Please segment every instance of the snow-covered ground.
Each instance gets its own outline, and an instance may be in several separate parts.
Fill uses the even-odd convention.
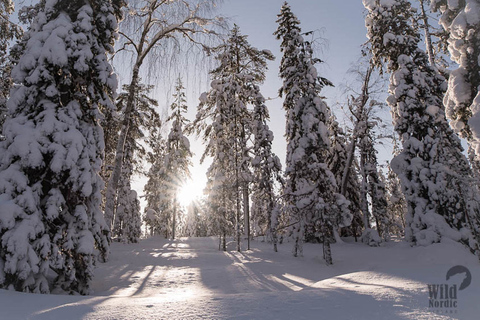
[[[382,247],[372,248],[360,243],[341,243],[332,246],[334,266],[326,266],[321,257],[321,245],[305,244],[304,258],[292,258],[290,243],[280,245],[278,253],[274,253],[268,244],[253,240],[251,251],[239,253],[234,251],[234,244],[230,244],[228,252],[218,252],[218,241],[213,238],[192,238],[170,241],[159,238],[152,238],[133,245],[113,244],[110,262],[98,266],[93,286],[94,294],[90,296],[37,295],[0,290],[0,319],[235,319],[478,319],[480,315],[480,263],[458,243],[437,244],[427,247],[413,247],[401,242],[391,242]],[[429,284],[461,285],[464,273],[446,280],[446,272],[455,265],[463,265],[471,271],[472,283],[457,294],[457,308],[438,308],[435,313],[429,306]],[[445,310],[457,310],[445,315]]]

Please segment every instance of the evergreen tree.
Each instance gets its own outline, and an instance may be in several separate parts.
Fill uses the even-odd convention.
[[[179,189],[190,177],[189,167],[191,166],[191,160],[192,154],[190,150],[190,144],[188,139],[183,132],[188,122],[184,115],[187,111],[185,88],[179,78],[175,88],[174,101],[171,106],[172,113],[166,121],[172,121],[172,126],[167,141],[167,147],[164,165],[166,172],[169,177],[169,188],[167,196],[171,204],[172,212],[172,239],[175,239],[175,234],[178,211],[179,207],[177,198]]]
[[[326,163],[330,154],[331,143],[327,126],[327,122],[330,117],[330,110],[319,94],[323,86],[331,83],[327,80],[319,77],[315,66],[320,60],[314,58],[310,43],[305,41],[300,33],[299,21],[291,12],[289,5],[285,2],[277,21],[279,26],[275,34],[277,38],[282,40],[281,49],[284,55],[280,68],[280,75],[285,82],[279,93],[285,94],[284,107],[287,119],[286,130],[287,149],[286,170],[286,181],[284,192],[287,204],[286,209],[292,220],[297,222],[295,229],[295,237],[294,256],[302,255],[302,243],[304,239],[305,227],[309,224],[313,225],[315,229],[321,236],[324,248],[324,257],[327,264],[332,264],[330,244],[333,233],[333,228],[350,225],[352,216],[348,210],[348,201],[340,194],[336,192],[337,188],[335,178]]]
[[[350,226],[341,229],[342,235],[356,237],[361,234],[362,224],[362,216],[360,204],[360,196],[359,192],[360,188],[354,155],[356,140],[353,136],[350,139],[350,143],[347,143],[348,138],[343,130],[339,125],[333,114],[329,122],[332,142],[331,154],[328,159],[328,166],[334,175],[338,187],[337,192],[342,193],[350,203],[348,208],[352,214],[352,222]],[[343,191],[342,188],[343,180],[345,180],[345,186]]]
[[[447,116],[453,129],[469,142],[469,155],[478,180],[480,173],[480,57],[480,20],[477,15],[480,10],[480,0],[453,1],[441,0],[431,0],[433,10],[442,12],[440,22],[447,34],[448,51],[452,60],[459,66],[449,74],[448,87],[444,100]]]
[[[150,169],[147,174],[148,180],[144,187],[145,198],[147,205],[145,209],[145,215],[144,220],[146,224],[150,229],[150,235],[157,235],[164,234],[165,238],[169,237],[170,204],[167,198],[169,186],[168,176],[164,166],[166,153],[166,141],[161,138],[161,134],[157,132],[154,137],[149,139],[149,146],[151,147],[152,151],[148,153],[147,161],[151,164]]]
[[[136,143],[135,139],[132,137],[126,141],[127,145],[125,148],[125,159],[123,164],[122,177],[120,183],[114,226],[112,230],[112,235],[125,243],[137,243],[141,234],[141,226],[140,203],[137,198],[137,194],[131,187],[131,179],[134,169],[134,150]]]
[[[366,22],[374,62],[379,65],[384,61],[388,63],[388,69],[391,73],[388,103],[391,107],[395,129],[401,138],[403,149],[392,161],[392,167],[399,177],[407,204],[406,228],[405,233],[407,240],[423,246],[438,241],[445,236],[466,244],[474,252],[478,251],[479,212],[477,195],[473,191],[470,178],[471,172],[466,159],[463,155],[459,139],[454,135],[447,122],[442,102],[445,79],[429,65],[427,56],[418,46],[421,39],[413,17],[414,11],[409,2],[405,0],[389,1],[373,1],[365,0],[364,4],[368,10]]]
[[[280,211],[280,205],[276,199],[275,186],[276,182],[281,187],[284,182],[281,173],[281,164],[279,158],[272,152],[273,133],[269,128],[267,121],[269,118],[269,113],[262,95],[258,92],[253,113],[254,157],[252,163],[254,170],[254,175],[252,191],[252,213],[253,219],[260,228],[262,233],[267,235],[267,239],[273,243],[274,251],[277,252],[277,236],[278,218]]]
[[[378,169],[377,152],[374,147],[374,138],[372,130],[376,123],[366,118],[363,123],[361,132],[358,134],[359,140],[358,146],[360,154],[360,170],[362,178],[362,194],[365,210],[364,214],[365,216],[364,223],[365,229],[369,228],[369,211],[367,207],[367,201],[366,197],[367,193],[371,201],[371,210],[377,229],[378,234],[385,240],[389,240],[389,228],[391,223],[388,218],[386,194],[385,186],[380,176]]]
[[[131,188],[131,181],[134,174],[144,174],[143,169],[143,160],[147,154],[144,146],[144,142],[154,136],[161,125],[160,116],[156,110],[159,102],[149,97],[150,92],[154,86],[139,83],[135,90],[136,94],[134,98],[136,107],[131,117],[133,125],[128,132],[124,148],[123,158],[122,176],[119,182],[118,194],[116,198],[113,225],[110,226],[113,236],[120,236],[123,217],[117,216],[118,203],[128,201]],[[106,160],[102,172],[103,178],[107,181],[111,175],[114,164],[116,146],[121,126],[121,120],[124,115],[129,89],[129,85],[124,85],[124,91],[117,97],[116,110],[106,110],[106,116],[103,122],[105,130]],[[136,224],[141,217],[135,217],[135,221],[125,221],[125,223],[131,223]],[[135,203],[131,203],[128,207],[134,207]]]
[[[387,204],[388,215],[393,223],[390,226],[390,233],[395,234],[400,236],[404,236],[404,232],[406,228],[405,218],[407,210],[406,201],[401,189],[401,185],[397,175],[392,169],[389,164],[386,182],[387,196]],[[394,155],[398,154],[398,149],[397,144],[395,139],[394,141]]]
[[[237,250],[242,250],[240,245],[242,206],[244,213],[244,218],[247,222],[246,231],[249,232],[249,184],[252,180],[250,169],[251,163],[250,148],[247,144],[252,132],[252,115],[246,106],[258,103],[257,99],[261,99],[258,85],[265,80],[266,61],[274,59],[270,51],[253,48],[247,41],[247,37],[241,34],[236,25],[231,32],[226,44],[220,48],[217,58],[221,64],[211,72],[213,79],[210,92],[203,96],[194,126],[196,126],[198,132],[204,132],[204,140],[209,142],[205,154],[214,158],[209,177],[212,183],[211,190],[220,196],[222,200],[216,199],[217,204],[222,215],[228,215],[230,208],[222,207],[230,196],[225,192],[230,191],[234,200]],[[213,119],[213,123],[208,125],[204,123],[206,119]]]
[[[112,97],[116,84],[116,78],[108,62],[106,52],[113,53],[113,43],[116,33],[118,7],[110,1],[62,0],[43,2],[23,41],[25,45],[24,51],[12,73],[13,79],[18,84],[7,103],[9,112],[4,128],[5,141],[0,144],[0,238],[0,286],[23,291],[47,293],[52,289],[85,294],[89,292],[89,283],[93,276],[96,248],[105,259],[108,252],[107,229],[100,207],[102,183],[100,175],[104,145],[103,132],[98,123],[100,105],[113,107]],[[51,274],[55,275],[53,281],[49,281]]]
[[[2,130],[3,124],[7,115],[7,111],[6,102],[9,96],[9,92],[13,83],[10,75],[11,69],[11,62],[7,53],[9,45],[9,42],[16,38],[19,38],[23,31],[16,24],[11,22],[10,16],[14,10],[14,5],[12,0],[1,0],[0,3],[0,140],[2,137]]]

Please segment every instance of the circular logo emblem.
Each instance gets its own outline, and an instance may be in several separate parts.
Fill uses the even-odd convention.
[[[463,273],[465,274],[465,277],[458,290],[462,290],[468,287],[471,283],[472,277],[470,271],[466,267],[459,265],[458,265],[449,269],[446,275],[446,280],[449,280],[452,276]]]

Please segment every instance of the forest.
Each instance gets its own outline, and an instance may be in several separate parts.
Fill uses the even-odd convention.
[[[250,250],[253,239],[263,239],[276,253],[280,244],[289,243],[294,257],[302,257],[305,242],[318,244],[325,265],[336,264],[332,245],[349,238],[375,248],[391,241],[404,241],[414,246],[429,246],[447,239],[461,243],[466,250],[480,259],[480,0],[363,0],[367,38],[359,52],[362,56],[357,69],[350,76],[358,89],[349,91],[342,104],[342,120],[322,91],[334,84],[321,74],[322,55],[315,32],[305,29],[287,2],[279,6],[275,33],[270,36],[276,39],[281,53],[278,73],[283,83],[277,92],[285,113],[284,136],[274,136],[270,126],[269,98],[262,93],[269,61],[276,59],[270,50],[253,47],[239,28],[219,13],[220,0],[39,0],[27,5],[20,1],[0,0],[0,245],[0,288],[24,292],[45,293],[89,294],[96,266],[109,260],[112,243],[130,244],[155,235],[174,240],[181,237],[216,237],[219,251],[227,251],[228,243],[234,243],[236,251]],[[187,102],[186,81],[179,76],[170,83],[168,110],[162,108],[147,74],[174,64],[180,52],[185,52],[185,59],[201,65],[194,72],[205,70],[209,88],[194,102]],[[182,189],[190,180],[193,155],[190,143],[195,136],[203,142],[202,162],[209,163],[206,186],[202,197],[184,206],[181,199]],[[378,147],[385,139],[394,145],[393,158],[386,166],[378,161]],[[277,138],[286,141],[286,159],[279,160],[272,145]],[[128,69],[129,78],[121,86],[114,63]],[[143,190],[135,190],[134,180],[137,175],[147,179]],[[393,127],[386,125],[378,115],[388,109]],[[196,117],[188,120],[186,112],[196,107]]]

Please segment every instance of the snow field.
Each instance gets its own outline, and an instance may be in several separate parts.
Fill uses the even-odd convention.
[[[174,241],[152,238],[131,245],[113,243],[110,261],[97,267],[92,287],[94,294],[89,296],[36,295],[0,290],[1,319],[228,319],[476,319],[480,311],[478,300],[480,296],[480,266],[477,260],[460,245],[453,242],[432,245],[428,247],[412,247],[402,242],[391,242],[382,247],[372,248],[360,243],[342,243],[332,245],[334,265],[326,266],[321,256],[321,245],[305,244],[304,257],[292,258],[290,242],[280,245],[278,254],[272,251],[269,244],[252,240],[252,251],[237,253],[232,242],[228,252],[219,252],[216,238],[185,238]],[[458,295],[457,314],[434,314],[428,307],[428,284],[460,283],[461,279],[455,278],[445,282],[445,275],[449,268],[458,264],[466,266],[472,274],[472,284]]]

